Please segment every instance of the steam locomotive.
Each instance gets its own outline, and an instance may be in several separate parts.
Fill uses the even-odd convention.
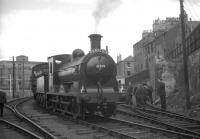
[[[35,100],[40,104],[48,109],[52,109],[53,111],[57,111],[69,114],[76,118],[79,117],[84,118],[88,115],[92,115],[97,112],[107,117],[114,115],[116,110],[117,102],[119,96],[118,85],[116,78],[116,65],[113,59],[108,55],[108,51],[101,48],[101,34],[93,34],[89,36],[91,43],[91,49],[89,53],[85,55],[83,51],[79,49],[75,49],[72,54],[55,55],[48,58],[48,62],[39,64],[33,67],[32,70],[31,83],[32,81],[32,91],[34,95]]]

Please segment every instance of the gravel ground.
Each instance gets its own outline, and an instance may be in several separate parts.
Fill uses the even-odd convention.
[[[25,111],[27,115],[32,116],[33,119],[41,126],[52,133],[60,138],[65,139],[63,138],[72,139],[92,139],[96,138],[107,139],[114,139],[114,137],[104,133],[98,133],[97,131],[79,124],[77,124],[71,121],[67,121],[62,119],[61,116],[54,115],[47,113],[45,113],[45,111],[41,109],[38,109],[34,101],[32,100],[26,103],[29,103],[25,105],[24,104],[22,109]]]

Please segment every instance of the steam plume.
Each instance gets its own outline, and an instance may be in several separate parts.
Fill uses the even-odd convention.
[[[95,31],[96,33],[100,22],[102,19],[103,18],[107,17],[109,13],[113,12],[115,9],[119,7],[122,2],[120,1],[122,0],[98,0],[97,3],[96,8],[93,12],[93,15],[95,19]]]

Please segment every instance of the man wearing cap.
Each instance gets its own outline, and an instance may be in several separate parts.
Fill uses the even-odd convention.
[[[159,79],[157,83],[157,92],[160,98],[161,105],[161,109],[164,110],[166,110],[167,109],[166,100],[165,83],[161,80],[163,79]]]
[[[0,117],[4,116],[3,115],[4,104],[7,103],[6,94],[6,93],[0,90]]]

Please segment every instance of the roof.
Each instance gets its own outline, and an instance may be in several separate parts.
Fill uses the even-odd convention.
[[[129,56],[127,57],[123,60],[121,61],[126,61],[129,62],[127,61],[133,62],[134,61],[134,57],[133,56]]]
[[[142,82],[146,80],[150,79],[150,74],[148,69],[143,71],[142,71],[133,75],[126,78],[125,81],[127,84],[128,82],[137,83]]]

